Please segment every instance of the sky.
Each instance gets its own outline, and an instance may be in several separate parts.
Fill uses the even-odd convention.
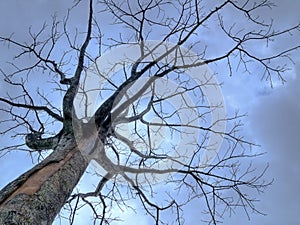
[[[287,82],[283,85],[277,81],[272,89],[268,82],[260,81],[259,77],[246,75],[234,76],[228,79],[222,77],[218,78],[224,82],[223,91],[227,107],[233,110],[237,109],[248,115],[245,121],[245,133],[261,146],[258,151],[267,152],[264,156],[257,159],[254,164],[259,168],[263,167],[267,162],[270,166],[266,178],[274,179],[273,185],[267,189],[265,193],[259,197],[261,201],[258,205],[268,216],[252,215],[249,222],[244,214],[237,214],[225,219],[224,224],[230,224],[279,225],[283,224],[300,225],[300,194],[299,190],[300,182],[300,109],[300,52],[294,53],[295,64],[286,75]],[[64,15],[70,1],[59,1],[31,0],[30,4],[23,0],[15,0],[7,1],[1,0],[0,5],[0,35],[14,33],[17,38],[23,38],[23,34],[30,25],[42,24],[43,21],[56,11],[58,15]],[[0,188],[31,167],[31,159],[22,152],[7,155],[0,159]],[[283,1],[277,0],[277,7],[271,11],[267,11],[264,17],[272,16],[278,26],[288,25],[300,20],[299,12],[300,2],[291,0]],[[276,46],[272,46],[268,51],[287,46],[294,43],[300,42],[300,36],[281,40]],[[133,217],[141,224],[151,224],[143,217],[137,217],[132,213],[125,213],[124,217],[131,221]],[[191,208],[186,224],[191,225],[200,224],[191,213],[197,213],[196,208]],[[82,26],[85,16],[81,11],[74,19],[77,26]],[[15,52],[6,52],[0,51],[0,58],[1,66],[8,56]],[[9,90],[5,90],[0,86],[0,95]],[[16,167],[16,159],[22,158]],[[1,137],[1,143],[6,142],[5,138]]]

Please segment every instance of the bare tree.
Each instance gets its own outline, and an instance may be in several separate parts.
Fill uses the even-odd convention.
[[[132,200],[139,201],[142,209],[157,224],[184,224],[184,211],[192,202],[199,201],[199,205],[205,205],[207,215],[201,218],[209,224],[217,224],[226,212],[230,213],[237,208],[243,208],[247,216],[254,212],[260,213],[255,204],[256,200],[252,191],[262,192],[269,183],[263,180],[264,170],[258,173],[251,165],[251,159],[257,155],[250,153],[253,143],[246,140],[239,131],[243,115],[222,116],[218,114],[224,110],[223,100],[208,103],[207,86],[217,90],[219,86],[209,71],[200,69],[208,66],[224,65],[223,74],[232,75],[235,70],[252,73],[252,65],[259,67],[263,77],[272,84],[274,77],[284,82],[283,75],[287,68],[286,63],[290,58],[289,54],[300,46],[282,49],[271,55],[260,54],[252,47],[267,45],[271,41],[299,31],[299,24],[280,30],[273,29],[273,22],[267,22],[258,14],[274,6],[268,0],[254,1],[247,0],[241,1],[226,0],[216,3],[195,0],[101,1],[94,2],[89,0],[87,27],[85,32],[72,29],[70,18],[73,8],[80,7],[81,1],[76,1],[74,6],[67,12],[64,20],[59,22],[54,15],[50,26],[44,25],[38,30],[29,29],[30,43],[14,39],[14,35],[0,38],[2,45],[20,51],[9,64],[13,70],[7,71],[1,70],[4,81],[16,91],[0,98],[1,110],[9,117],[1,120],[2,127],[1,134],[14,137],[14,145],[2,147],[1,154],[17,150],[27,151],[35,160],[36,165],[3,188],[0,193],[0,224],[51,224],[62,209],[69,211],[69,223],[74,224],[77,212],[83,207],[90,207],[95,223],[106,224],[117,218],[112,212],[113,207],[130,207]],[[75,188],[92,160],[102,168],[94,170],[99,181],[94,190],[83,192]],[[103,34],[99,17],[102,13],[112,17],[115,33],[108,38]],[[220,52],[215,49],[217,43],[205,42],[203,35],[211,26],[219,39],[226,42],[226,48]],[[134,61],[127,55],[113,65],[114,49],[124,50],[124,46],[135,55]],[[38,88],[33,88],[38,75],[49,82]],[[200,68],[199,79],[189,76],[192,70]],[[240,20],[234,23],[229,18],[232,13]],[[169,217],[164,212],[174,215]],[[24,65],[25,60],[31,64]],[[97,75],[90,79],[91,74]],[[205,153],[213,151],[211,155]]]

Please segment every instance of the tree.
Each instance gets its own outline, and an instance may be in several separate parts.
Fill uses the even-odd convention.
[[[110,211],[117,205],[130,206],[130,199],[140,200],[142,208],[157,224],[168,223],[183,224],[183,209],[194,200],[204,203],[208,217],[204,218],[210,224],[217,224],[224,214],[240,207],[247,213],[258,212],[255,203],[256,199],[251,197],[252,189],[261,192],[270,184],[263,180],[264,170],[259,173],[251,166],[251,158],[258,155],[249,152],[254,144],[246,140],[239,131],[243,115],[223,116],[224,106],[222,97],[212,101],[206,88],[218,90],[219,86],[206,66],[225,65],[223,74],[232,75],[236,68],[252,74],[253,66],[259,67],[265,79],[272,83],[275,76],[282,81],[290,53],[300,46],[292,46],[269,55],[255,51],[254,45],[267,45],[273,40],[299,31],[299,24],[280,30],[273,29],[273,23],[265,22],[258,14],[273,6],[271,2],[264,0],[259,2],[226,0],[220,3],[187,0],[183,1],[109,1],[103,0],[95,2],[89,0],[87,28],[85,33],[72,29],[70,22],[71,12],[84,1],[76,1],[60,23],[54,15],[50,26],[44,25],[38,30],[29,29],[30,43],[15,40],[13,36],[0,36],[1,43],[19,51],[10,65],[13,71],[1,70],[5,83],[17,90],[0,98],[1,108],[10,118],[1,120],[3,127],[1,134],[16,137],[19,142],[2,148],[2,153],[18,149],[27,151],[37,159],[36,165],[3,188],[0,193],[0,224],[51,224],[64,205],[70,212],[70,224],[74,223],[76,212],[85,205],[91,208],[95,222],[108,225],[114,218]],[[74,188],[92,161],[97,162],[102,168],[95,171],[99,181],[95,189],[84,193]],[[216,35],[226,43],[226,48],[221,51],[214,49],[215,45],[207,44],[201,38],[212,25],[216,30]],[[114,19],[113,27],[121,32],[105,40],[99,16],[104,14]],[[32,85],[37,76],[42,76],[44,80],[49,79],[49,85],[33,90]],[[229,12],[237,16],[240,20],[233,24],[228,18]],[[122,51],[123,57],[120,62],[114,62],[114,56]],[[62,96],[59,102],[47,94]],[[174,218],[164,215],[164,211],[173,212]],[[196,71],[200,76],[189,76]],[[124,45],[130,54],[126,55]],[[225,130],[225,121],[229,124]],[[30,64],[24,65],[25,60]]]

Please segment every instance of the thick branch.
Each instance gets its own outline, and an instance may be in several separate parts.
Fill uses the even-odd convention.
[[[25,140],[26,140],[26,144],[30,149],[43,150],[50,149],[54,149],[57,145],[61,137],[63,130],[56,135],[52,137],[44,138],[41,137],[42,134],[38,132],[34,133],[27,134]]]
[[[84,68],[84,59],[86,52],[87,47],[91,38],[92,27],[93,15],[93,2],[94,1],[90,0],[89,11],[88,28],[85,40],[80,50],[78,62],[76,70],[74,75],[70,80],[70,86],[67,91],[63,99],[63,112],[64,118],[68,121],[70,121],[72,117],[73,109],[73,103],[76,93],[81,75]]]

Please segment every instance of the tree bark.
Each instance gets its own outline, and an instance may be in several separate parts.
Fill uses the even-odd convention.
[[[28,171],[9,184],[0,191],[0,224],[7,225],[51,225],[56,216],[59,212],[72,192],[74,188],[83,174],[88,164],[78,149],[77,144],[73,136],[74,135],[63,135],[53,153],[48,156],[45,160]]]

